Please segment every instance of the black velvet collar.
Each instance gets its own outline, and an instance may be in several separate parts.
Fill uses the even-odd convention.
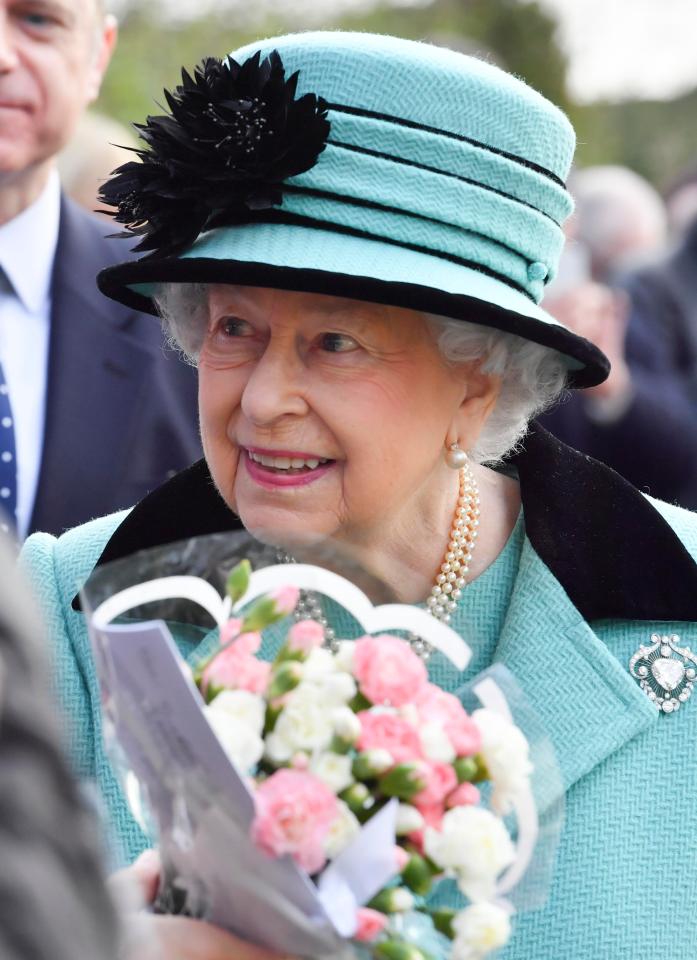
[[[521,451],[509,461],[518,470],[527,535],[538,555],[565,589],[569,597],[587,621],[609,618],[657,621],[697,621],[697,565],[667,522],[633,486],[607,467],[561,443],[537,424],[533,424]],[[239,529],[242,525],[217,493],[203,459],[152,492],[130,512],[107,543],[97,566],[145,549],[200,535]],[[79,610],[78,597],[72,605]]]

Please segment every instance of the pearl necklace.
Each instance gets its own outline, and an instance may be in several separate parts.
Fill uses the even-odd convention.
[[[480,500],[478,486],[468,463],[459,470],[459,485],[458,498],[447,547],[442,564],[426,602],[429,612],[441,622],[448,625],[462,593],[478,534]],[[295,621],[312,618],[324,628],[325,643],[332,652],[337,652],[338,648],[335,632],[328,622],[318,597],[312,591],[303,591],[294,612]],[[424,660],[428,660],[432,651],[431,644],[414,634],[409,634],[407,640],[416,653]],[[294,562],[294,558],[282,550],[279,555],[280,562]]]

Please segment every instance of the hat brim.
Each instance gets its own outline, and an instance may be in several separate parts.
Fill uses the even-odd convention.
[[[425,251],[408,248],[382,240],[299,224],[277,223],[255,223],[213,230],[204,235],[180,257],[135,259],[103,270],[98,277],[98,288],[108,297],[143,312],[157,313],[151,298],[155,285],[164,282],[224,283],[331,295],[407,308],[492,327],[554,349],[561,354],[569,371],[569,386],[592,387],[606,380],[610,362],[594,344],[568,330],[519,290],[482,271]]]

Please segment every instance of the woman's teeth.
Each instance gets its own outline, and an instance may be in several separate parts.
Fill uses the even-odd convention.
[[[328,459],[318,458],[308,458],[274,457],[258,454],[251,451],[247,451],[249,458],[255,462],[272,469],[281,470],[315,469],[320,465],[328,462]]]

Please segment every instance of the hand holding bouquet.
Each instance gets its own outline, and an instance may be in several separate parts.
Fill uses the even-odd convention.
[[[427,926],[441,947],[449,942],[453,960],[475,960],[504,945],[510,934],[509,912],[495,903],[497,879],[515,858],[515,849],[502,819],[529,784],[528,744],[519,729],[488,708],[467,713],[458,699],[429,682],[425,664],[404,640],[390,633],[337,643],[335,652],[324,647],[324,629],[313,620],[299,620],[291,626],[272,664],[258,658],[262,630],[292,613],[299,597],[296,587],[285,587],[255,601],[241,618],[228,620],[220,631],[220,647],[195,671],[195,681],[206,702],[204,714],[233,764],[253,792],[255,813],[250,832],[256,847],[271,858],[289,857],[314,880],[326,904],[343,888],[340,933],[367,946],[374,956],[386,960],[421,960],[427,953],[408,931]],[[432,908],[427,899],[442,878],[453,878],[470,904],[459,911]],[[381,842],[386,866],[381,874],[346,883],[368,851],[366,827],[375,819],[371,847]],[[232,573],[227,584],[231,602],[239,606],[246,592],[250,569],[245,560]],[[483,803],[483,788],[487,784],[491,810]]]

